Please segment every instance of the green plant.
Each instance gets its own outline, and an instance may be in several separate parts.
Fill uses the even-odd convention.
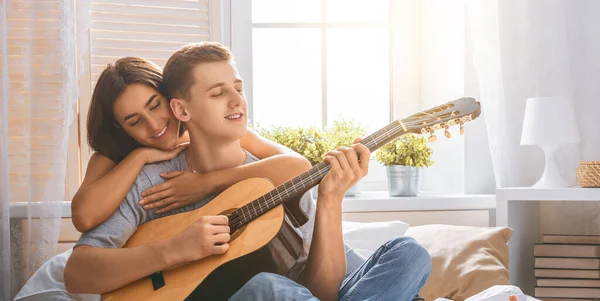
[[[265,138],[279,143],[304,156],[313,166],[322,161],[326,153],[332,149],[330,142],[323,131],[314,127],[305,128],[299,127],[283,127],[281,126],[273,127],[269,129],[263,128],[258,125],[252,127],[259,134]]]
[[[356,137],[363,137],[366,133],[366,127],[354,120],[349,120],[342,119],[335,120],[332,126],[326,130],[322,130],[315,127],[301,128],[303,127],[294,127],[276,126],[268,128],[261,127],[258,123],[255,125],[249,124],[249,127],[254,130],[263,137],[281,144],[302,155],[309,160],[313,166],[322,161],[326,153],[341,146],[350,146]]]
[[[431,159],[432,151],[430,147],[428,146],[426,137],[410,134],[396,139],[383,146],[376,152],[375,156],[378,161],[386,166],[395,165],[399,165],[419,167],[429,167],[434,163]]]
[[[331,144],[333,149],[343,146],[350,147],[352,143],[356,137],[364,137],[366,133],[366,127],[360,123],[354,120],[346,120],[342,118],[342,119],[334,121],[333,126],[326,130],[326,135],[327,139]]]

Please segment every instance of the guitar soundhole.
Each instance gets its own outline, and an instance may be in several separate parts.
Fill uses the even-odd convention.
[[[233,232],[231,233],[230,234],[230,242],[234,241],[245,229],[247,225],[243,225],[242,227],[235,229],[232,228]],[[224,215],[228,217],[231,226],[231,220],[236,217],[231,215],[233,215],[233,214],[237,208],[232,208],[224,211],[218,214],[219,215]]]

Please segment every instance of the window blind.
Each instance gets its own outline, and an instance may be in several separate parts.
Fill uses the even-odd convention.
[[[137,56],[151,60],[162,68],[172,53],[177,49],[187,43],[204,41],[210,39],[210,20],[208,0],[125,0],[101,0],[99,1],[92,1],[90,14],[92,22],[90,35],[91,61],[91,73],[92,87],[106,65],[124,56]]]

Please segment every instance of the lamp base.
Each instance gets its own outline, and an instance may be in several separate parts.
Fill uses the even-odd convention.
[[[557,166],[555,160],[555,155],[556,151],[560,148],[560,145],[540,145],[545,155],[545,166],[544,171],[541,177],[531,188],[565,188],[570,186],[563,178],[560,174]]]

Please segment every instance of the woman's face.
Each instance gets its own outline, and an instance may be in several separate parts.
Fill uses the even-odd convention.
[[[113,105],[114,115],[120,126],[126,133],[142,145],[166,150],[175,146],[177,142],[179,126],[179,121],[175,118],[165,97],[153,88],[143,84],[130,84]]]

